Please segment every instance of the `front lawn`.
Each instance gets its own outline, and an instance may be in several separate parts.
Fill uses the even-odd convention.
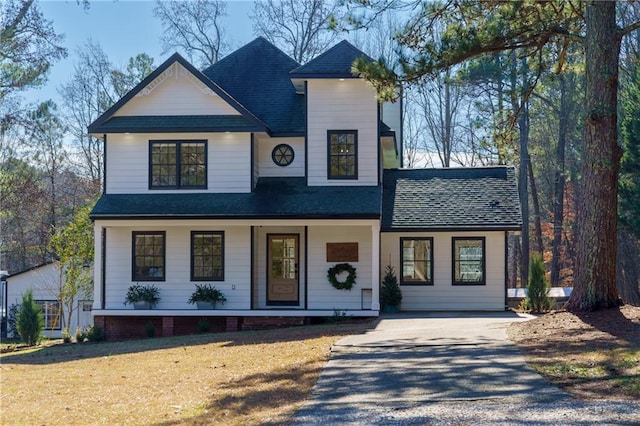
[[[281,423],[307,398],[329,354],[331,345],[345,335],[363,333],[371,322],[362,321],[264,331],[212,334],[111,343],[90,343],[58,345],[3,354],[0,358],[2,424],[8,424],[177,424],[252,424]]]
[[[577,314],[566,312],[554,312],[530,321],[511,324],[508,330],[510,336],[526,354],[528,362],[541,374],[550,381],[560,386],[578,398],[593,399],[640,400],[640,307],[626,305],[621,308]]]

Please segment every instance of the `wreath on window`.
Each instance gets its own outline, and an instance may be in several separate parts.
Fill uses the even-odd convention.
[[[356,270],[353,266],[348,263],[341,263],[329,268],[327,276],[329,281],[334,288],[341,290],[351,290],[356,280]],[[337,279],[337,276],[343,272],[347,272],[348,274],[346,279],[342,282]]]

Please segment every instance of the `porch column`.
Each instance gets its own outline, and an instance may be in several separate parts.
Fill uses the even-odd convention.
[[[378,312],[380,309],[379,299],[380,277],[380,227],[379,223],[372,225],[372,242],[371,246],[372,248],[371,252],[372,260],[371,258],[372,270],[372,302],[371,309]]]
[[[102,239],[103,231],[103,227],[96,224],[94,227],[94,263],[93,261],[94,273],[93,310],[100,309],[103,307],[102,294],[101,290],[103,285],[102,280],[103,275],[102,270],[103,264],[102,260],[103,256],[102,250],[103,246]]]

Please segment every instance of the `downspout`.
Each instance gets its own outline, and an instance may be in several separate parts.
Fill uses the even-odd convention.
[[[305,226],[304,231],[304,282],[305,293],[304,308],[306,310],[308,310],[308,226]]]
[[[308,185],[308,144],[309,146],[308,138],[309,140],[308,129],[308,81],[305,80],[304,85],[304,97],[305,95],[304,103],[305,107],[304,108],[304,124],[305,130],[304,140],[305,168],[304,172],[305,178],[305,185]]]
[[[107,194],[107,186],[106,188],[107,182],[107,134],[103,134],[103,181],[102,188],[103,194]]]
[[[508,242],[508,235],[509,231],[505,231],[504,244],[504,301],[505,311],[509,311],[508,300],[508,255],[509,251]]]
[[[102,235],[101,236],[101,287],[101,309],[104,310],[106,305],[105,301],[106,293],[106,286],[105,282],[106,278],[106,239],[107,235],[105,226],[101,231]]]
[[[250,228],[250,260],[251,258],[250,267],[250,275],[251,273],[250,282],[250,310],[254,310],[255,304],[254,305],[255,277],[255,227],[252,225]]]

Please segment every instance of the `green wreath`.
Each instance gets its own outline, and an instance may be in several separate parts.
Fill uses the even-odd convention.
[[[351,289],[355,283],[356,277],[356,270],[353,266],[348,263],[341,263],[329,268],[327,276],[329,281],[334,288],[341,290],[351,290]],[[345,281],[342,282],[338,281],[337,276],[338,275],[345,271],[349,273]]]

